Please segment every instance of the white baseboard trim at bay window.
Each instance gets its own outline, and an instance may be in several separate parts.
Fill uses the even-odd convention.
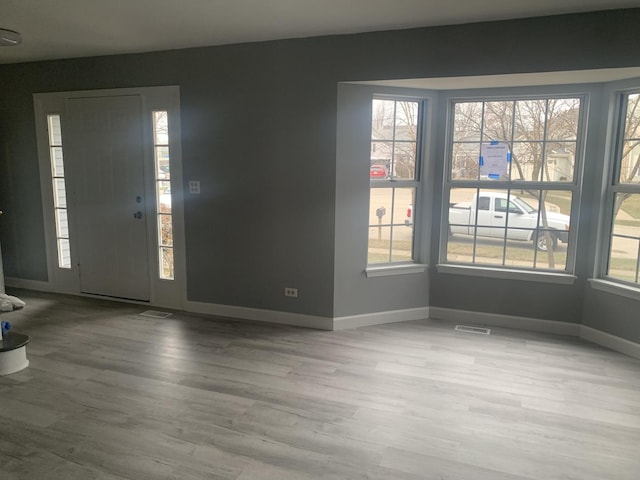
[[[640,344],[625,339],[584,325],[567,322],[553,321],[523,317],[466,311],[436,307],[430,307],[431,314],[429,318],[449,321],[459,323],[466,323],[474,325],[491,326],[525,330],[537,332],[578,337],[593,343],[636,358],[640,359]]]
[[[340,330],[375,325],[415,320],[428,319],[430,311],[429,307],[421,307],[417,308],[392,311],[379,312],[340,317],[333,318],[333,330]]]
[[[614,350],[632,357],[640,359],[640,344],[584,325],[582,324],[580,338],[610,349]]]
[[[580,336],[580,324],[565,322],[535,319],[533,318],[489,313],[468,311],[437,307],[430,307],[431,319],[445,320],[457,323],[466,323],[533,331],[537,332],[571,336]]]

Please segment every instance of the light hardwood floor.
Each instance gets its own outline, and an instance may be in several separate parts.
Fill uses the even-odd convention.
[[[0,378],[0,480],[226,479],[231,480],[347,479],[548,480],[640,480],[640,361],[576,339],[497,329],[489,336],[456,332],[449,323],[426,320],[331,332],[201,317],[177,312],[166,320],[140,316],[141,306],[15,290],[27,303],[26,309],[2,317],[33,339],[27,349],[31,365],[20,373]]]

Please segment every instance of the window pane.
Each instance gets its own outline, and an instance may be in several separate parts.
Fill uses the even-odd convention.
[[[414,208],[415,204],[415,188],[394,188],[394,196],[393,215],[391,220],[394,225],[403,225],[413,222],[408,222],[409,218],[408,211]]]
[[[48,122],[49,144],[51,146],[62,146],[62,138],[60,122],[60,115],[48,115]]]
[[[370,226],[369,233],[369,263],[412,261],[413,253],[414,219],[415,188],[371,188],[369,222]]]
[[[471,264],[474,263],[473,250],[474,252],[474,243],[473,232],[469,232],[471,235],[449,235],[447,246],[446,259],[448,262],[461,263],[467,263]]]
[[[546,144],[545,153],[545,161],[543,179],[544,181],[559,182],[573,182],[576,142],[552,142]]]
[[[64,177],[64,171],[63,152],[62,147],[51,147],[50,152],[52,168],[52,175],[55,177]]]
[[[514,142],[513,147],[512,157],[511,180],[540,181],[542,173],[542,157],[544,146],[544,142]]]
[[[171,213],[172,201],[170,183],[169,181],[158,181],[158,200],[159,212],[169,214]]]
[[[170,169],[169,146],[161,146],[155,148],[156,170],[156,175],[157,179],[170,179]]]
[[[394,159],[391,174],[393,179],[412,180],[415,178],[416,168],[416,142],[397,142],[395,144]]]
[[[454,143],[452,150],[452,161],[451,180],[477,180],[479,175],[479,167],[480,145],[479,143]]]
[[[627,107],[625,119],[625,131],[624,138],[640,138],[640,93],[636,93],[628,95],[627,100]]]
[[[160,231],[159,230],[160,244],[162,246],[173,246],[172,223],[172,215],[159,215],[159,219]]]
[[[70,243],[68,239],[57,239],[58,251],[58,262],[60,268],[71,268]]]
[[[614,217],[608,275],[623,280],[637,282],[640,241],[640,194],[618,193],[614,203]]]
[[[166,111],[154,111],[153,114],[154,136],[154,145],[169,145],[168,132],[168,120]]]
[[[56,217],[56,224],[57,236],[61,238],[69,238],[68,224],[67,209],[55,209]]]
[[[501,101],[497,102],[485,102],[483,142],[494,141],[511,141],[512,136],[513,114],[514,101]]]
[[[412,260],[413,256],[413,225],[396,227],[393,234],[392,249],[391,255],[392,255],[391,261],[396,262],[407,262]]]
[[[54,196],[54,204],[56,208],[67,208],[66,197],[65,183],[64,179],[58,178],[53,178]]]
[[[391,227],[369,227],[368,254],[368,264],[382,263],[386,263],[390,262]]]
[[[627,97],[627,107],[625,119],[624,138],[621,155],[621,161],[619,167],[619,183],[640,183],[640,94],[632,94]]]
[[[505,266],[516,268],[530,269],[536,267],[534,262],[539,253],[533,248],[531,243],[527,242],[516,241],[508,240],[507,243],[505,253]]]
[[[372,139],[381,140],[393,140],[394,136],[394,117],[395,101],[389,100],[374,99],[372,103]]]
[[[415,141],[417,140],[418,130],[418,103],[414,101],[396,101],[395,132],[395,140],[400,141],[404,140]]]
[[[174,269],[173,248],[167,247],[160,247],[159,250],[160,272],[160,278],[170,280],[174,280]]]
[[[543,140],[545,131],[546,107],[546,100],[521,100],[515,102],[514,136],[514,140],[520,141]]]
[[[634,283],[638,283],[638,250],[640,247],[640,240],[636,240],[623,237],[619,237],[614,235],[611,242],[611,247],[608,270],[608,276],[616,279]],[[632,254],[635,250],[636,254]]]
[[[627,140],[623,142],[619,166],[618,165],[619,174],[618,178],[619,183],[628,184],[636,184],[640,183],[640,140]]]
[[[475,259],[474,263],[478,264],[493,265],[503,265],[503,258],[505,247],[505,243],[503,235],[499,236],[502,232],[496,231],[496,237],[484,237],[476,240],[476,246]]]
[[[562,99],[550,99],[548,107],[547,130],[546,138],[549,140],[577,140],[579,119],[580,103],[580,99],[576,98],[564,98]]]
[[[393,142],[379,141],[372,141],[371,146],[371,161],[370,178],[373,180],[388,179],[391,169],[393,154]]]
[[[454,131],[453,140],[457,142],[460,141],[481,141],[482,112],[483,108],[483,102],[470,102],[468,103],[456,103],[454,109]]]

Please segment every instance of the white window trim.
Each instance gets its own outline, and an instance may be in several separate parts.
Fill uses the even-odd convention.
[[[427,265],[418,263],[411,263],[409,264],[395,265],[383,264],[380,266],[374,266],[368,267],[365,271],[365,273],[368,278],[372,278],[399,275],[424,273],[428,267]]]
[[[438,264],[436,267],[438,273],[501,279],[529,281],[548,283],[555,284],[570,285],[575,283],[577,276],[569,274],[559,273],[541,270],[524,270],[500,268],[495,268],[483,266],[460,265],[454,264]]]
[[[628,298],[640,301],[640,288],[617,282],[619,281],[604,279],[592,278],[587,281],[593,289]]]

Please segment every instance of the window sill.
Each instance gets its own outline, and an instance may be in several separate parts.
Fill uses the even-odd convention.
[[[535,271],[503,269],[487,267],[477,267],[457,265],[439,264],[436,267],[438,273],[443,273],[501,279],[530,281],[554,284],[573,285],[576,280],[577,276],[564,273],[540,272]]]
[[[398,275],[425,273],[428,265],[420,264],[405,264],[403,265],[396,265],[369,267],[365,270],[365,273],[368,278],[389,276]]]
[[[603,279],[589,279],[588,281],[591,287],[596,290],[603,291],[608,293],[625,297],[636,300],[640,300],[640,288],[638,288]]]

